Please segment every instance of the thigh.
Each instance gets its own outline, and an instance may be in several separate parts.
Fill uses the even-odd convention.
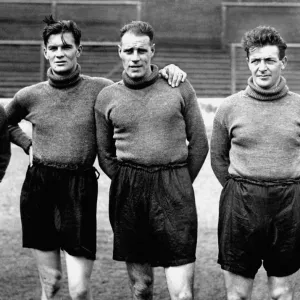
[[[251,294],[253,286],[254,279],[250,278],[248,278],[235,274],[228,271],[223,271],[224,277],[227,296],[228,299],[239,299],[250,300],[251,298]]]
[[[283,299],[285,300],[289,299],[293,299],[293,296],[296,283],[298,281],[299,277],[299,272],[295,272],[294,274],[288,276],[282,277],[276,277],[272,276],[268,277],[268,284],[270,295],[273,299]]]
[[[168,288],[171,298],[172,299],[178,299],[179,294],[180,295],[193,295],[194,272],[195,267],[195,263],[189,263],[189,264],[178,266],[165,268],[165,271]],[[187,298],[191,300],[192,297]]]
[[[265,242],[262,230],[264,226],[263,221],[264,221],[263,200],[261,205],[256,197],[259,192],[253,190],[253,186],[230,179],[223,188],[220,199],[218,233],[218,245],[219,247],[218,262],[224,270],[249,278],[253,278],[262,264],[262,253],[264,248]]]
[[[56,249],[52,251],[43,251],[35,249],[32,249],[32,252],[37,264],[39,269],[42,268],[49,268],[55,270],[57,270],[61,272],[61,264],[60,249]]]
[[[33,248],[32,252],[37,264],[38,269],[44,297],[47,295],[48,297],[52,296],[57,292],[60,287],[60,285],[62,278],[62,272],[61,263],[60,250],[58,249],[51,251],[41,251]]]
[[[65,253],[66,265],[67,269],[69,286],[70,290],[75,289],[88,289],[93,267],[94,261],[86,258],[84,257],[77,257],[70,255],[66,252]]]
[[[66,176],[62,182],[65,191],[58,204],[60,217],[60,242],[61,248],[73,256],[83,257],[94,260],[96,256],[96,225],[97,203],[98,184],[97,183],[96,175],[93,170],[84,172],[83,174],[65,174]]]
[[[188,171],[186,167],[170,169],[161,171],[155,178],[154,191],[151,195],[149,203],[149,211],[150,237],[151,243],[149,246],[153,260],[153,266],[161,266],[166,267],[187,265],[194,262],[196,258],[197,232],[198,227],[197,220],[197,214],[193,188]]]
[[[38,249],[45,251],[53,250],[59,247],[59,243],[58,234],[55,225],[55,197],[53,193],[54,188],[53,181],[53,173],[46,168],[37,166],[33,166],[28,168],[23,186],[21,191],[20,208],[23,237],[23,246],[31,248]]]

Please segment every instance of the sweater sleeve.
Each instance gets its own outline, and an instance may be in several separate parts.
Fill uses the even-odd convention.
[[[5,174],[5,172],[9,163],[11,155],[11,150],[10,146],[9,135],[7,125],[7,120],[4,108],[0,105],[0,182],[1,182]]]
[[[100,167],[106,175],[111,179],[115,173],[117,167],[116,160],[116,152],[115,143],[113,137],[114,130],[111,122],[106,115],[106,108],[105,101],[107,100],[105,96],[105,92],[100,92],[100,94],[98,95],[95,107],[96,134],[97,141],[98,155],[98,159]]]
[[[208,143],[205,126],[201,112],[198,103],[196,93],[191,85],[188,81],[182,85],[183,93],[183,97],[185,102],[184,115],[186,126],[186,132],[188,143],[188,167],[192,182],[194,181],[200,170],[204,162],[208,152]]]
[[[214,120],[211,141],[211,163],[212,169],[215,175],[223,187],[227,180],[228,174],[229,176],[228,170],[230,163],[229,154],[230,148],[231,142],[230,144],[230,139],[227,128],[224,124],[218,120],[218,110]]]
[[[19,122],[25,118],[27,114],[27,110],[23,107],[20,104],[18,100],[18,93],[17,93],[12,101],[6,106],[6,110],[8,122],[9,127],[8,128],[11,142],[21,147],[27,154],[29,153],[29,149],[32,144],[32,142],[30,138],[18,125]]]

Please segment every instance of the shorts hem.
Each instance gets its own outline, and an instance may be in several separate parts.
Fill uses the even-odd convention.
[[[257,272],[249,272],[249,271],[239,267],[229,266],[229,265],[218,262],[221,266],[221,270],[222,269],[243,277],[248,278],[254,279]]]
[[[162,267],[166,268],[167,267],[171,267],[180,266],[195,262],[196,260],[196,258],[195,257],[191,258],[187,258],[169,261],[150,261],[144,260],[144,261],[133,259],[128,259],[123,257],[117,256],[113,256],[113,260],[118,261],[126,262],[131,263],[138,263],[142,264],[147,263],[151,265],[153,267]]]
[[[268,272],[267,270],[267,276],[270,277],[286,277],[291,275],[297,272],[300,268],[298,265],[297,267],[291,268],[290,269],[285,271],[286,272],[280,271],[282,272]]]
[[[93,260],[93,261],[96,260],[96,255],[87,249],[83,247],[74,248],[76,249],[74,250],[70,249],[66,249],[59,246],[51,247],[44,247],[33,245],[23,244],[23,248],[33,249],[46,252],[49,251],[53,251],[58,249],[66,252],[70,255],[76,257],[85,257],[86,259]]]

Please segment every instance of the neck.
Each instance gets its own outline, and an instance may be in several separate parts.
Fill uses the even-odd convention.
[[[155,65],[151,65],[151,72],[142,78],[137,80],[137,79],[130,78],[125,71],[123,71],[122,76],[123,81],[126,87],[133,89],[141,89],[151,85],[157,80],[159,76],[158,67]]]
[[[289,90],[286,84],[286,81],[284,77],[280,77],[278,83],[273,87],[269,89],[264,89],[254,84],[253,79],[251,76],[248,80],[248,85],[245,91],[250,96],[255,99],[265,101],[275,100],[279,99],[283,97],[287,94]]]
[[[77,83],[80,79],[80,74],[81,68],[79,64],[77,64],[75,69],[70,73],[66,74],[58,74],[54,72],[50,67],[47,72],[48,80],[49,84],[57,88],[64,88],[72,86]]]

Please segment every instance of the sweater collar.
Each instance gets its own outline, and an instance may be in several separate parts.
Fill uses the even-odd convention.
[[[81,68],[79,64],[78,63],[74,72],[66,76],[60,76],[54,73],[50,66],[47,72],[48,80],[48,81],[50,85],[56,88],[66,88],[71,86],[78,82],[80,79]]]
[[[285,96],[289,91],[289,89],[287,85],[286,86],[286,81],[284,77],[280,77],[280,81],[278,85],[274,88],[269,90],[266,90],[256,86],[253,81],[253,77],[251,76],[248,80],[248,85],[245,91],[247,95],[255,99],[265,101],[276,100],[281,98]]]
[[[124,70],[122,74],[122,78],[125,85],[126,86],[131,89],[142,89],[151,85],[158,79],[159,75],[158,67],[155,65],[151,65],[151,67],[152,73],[147,77],[137,81],[131,79]]]

